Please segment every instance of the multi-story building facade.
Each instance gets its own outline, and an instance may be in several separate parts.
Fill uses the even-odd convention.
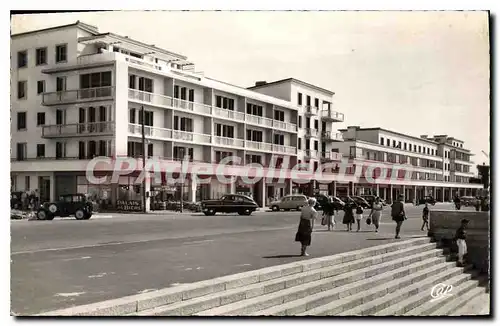
[[[337,145],[341,153],[345,153],[354,163],[366,166],[371,162],[385,166],[390,170],[392,165],[404,165],[408,167],[401,172],[410,171],[408,177],[374,184],[367,182],[366,178],[360,178],[357,184],[352,184],[350,190],[348,186],[341,187],[341,191],[353,193],[376,193],[386,199],[391,199],[400,194],[404,194],[407,201],[430,195],[442,201],[449,201],[456,193],[460,196],[475,195],[480,186],[469,183],[469,178],[473,177],[471,157],[471,152],[463,147],[464,142],[445,135],[429,137],[425,135],[415,137],[380,128],[361,128],[357,126],[352,126],[342,130],[344,142]],[[348,172],[353,173],[353,168]]]
[[[113,207],[117,200],[140,200],[141,196],[134,185],[137,173],[121,176],[115,183],[108,180],[103,184],[91,184],[85,174],[91,160],[96,157],[141,157],[143,152],[142,139],[142,124],[144,119],[147,157],[161,157],[172,166],[178,166],[181,158],[188,156],[190,162],[217,164],[227,156],[241,157],[240,165],[256,163],[282,170],[284,161],[289,168],[301,160],[312,160],[311,164],[330,157],[329,150],[325,143],[340,140],[330,122],[338,120],[339,114],[334,114],[330,108],[333,93],[305,83],[294,82],[289,96],[300,86],[311,92],[296,101],[235,86],[206,77],[194,71],[194,65],[181,55],[111,33],[99,33],[96,27],[78,22],[74,24],[20,34],[12,35],[12,107],[11,176],[13,188],[19,191],[38,190],[42,200],[52,200],[64,193],[93,193]],[[291,193],[293,185],[289,178],[283,183],[265,179],[255,185],[249,186],[240,181],[242,172],[235,168],[222,173],[232,178],[230,183],[221,183],[215,178],[208,184],[198,184],[188,177],[182,190],[190,201],[213,197],[230,192],[250,193],[260,205],[264,205],[267,198]],[[154,192],[154,186],[168,183],[163,174],[161,181],[147,179],[145,188]],[[112,168],[102,168],[93,174],[111,175]],[[327,136],[321,131],[330,131]]]

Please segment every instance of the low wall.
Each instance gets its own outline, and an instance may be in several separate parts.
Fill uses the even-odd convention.
[[[489,239],[490,233],[490,216],[489,212],[466,211],[448,210],[431,210],[429,222],[430,229],[428,234],[437,241],[457,252],[457,245],[451,240],[455,237],[456,230],[460,227],[462,219],[468,219],[469,221],[467,232],[467,240],[466,240],[468,251],[467,260],[484,273],[489,273],[490,263],[490,243]]]

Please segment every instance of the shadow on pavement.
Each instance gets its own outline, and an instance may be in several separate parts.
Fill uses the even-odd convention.
[[[304,257],[298,254],[295,255],[283,255],[267,256],[262,257],[265,258],[287,258],[300,257]]]

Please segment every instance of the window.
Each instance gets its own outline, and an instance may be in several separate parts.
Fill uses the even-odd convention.
[[[247,103],[247,109],[246,113],[252,115],[259,116],[263,116],[263,107],[259,105],[251,104],[253,103]]]
[[[27,95],[26,93],[27,89],[27,81],[18,81],[18,99],[26,99]]]
[[[178,130],[182,131],[193,132],[193,121],[191,118],[175,116],[174,119],[174,130]]]
[[[148,78],[143,77],[139,77],[139,88],[137,88],[141,91],[143,91],[151,93],[153,92],[153,80]],[[109,86],[111,85],[107,85],[105,86]]]
[[[60,159],[66,157],[66,143],[62,142],[56,142],[56,159]]]
[[[41,158],[45,157],[45,144],[37,144],[37,158]]]
[[[390,146],[390,139],[387,139],[386,142],[386,146]]]
[[[188,96],[188,101],[193,102],[194,102],[194,89],[189,89]]]
[[[17,57],[18,64],[18,68],[22,68],[27,66],[28,62],[27,52],[26,50],[24,51],[19,51]]]
[[[314,142],[314,150],[316,150],[317,151],[319,147],[318,146],[318,142],[316,139]]]
[[[182,147],[174,146],[174,151],[173,149],[174,155],[174,159],[182,160],[186,156],[188,156],[189,160],[193,161],[193,148],[186,148]]]
[[[397,148],[398,147],[400,150],[402,146],[402,145],[401,141],[399,141],[398,144]]]
[[[220,163],[224,158],[233,156],[233,154],[232,152],[216,151],[215,152],[215,157],[216,163]],[[232,162],[228,162],[231,166],[233,162],[231,161]]]
[[[311,105],[311,96],[307,95],[306,100],[306,105],[309,106]]]
[[[396,147],[396,142],[397,141],[393,140],[393,147]]]
[[[298,128],[302,128],[302,116],[299,116],[298,119]]]
[[[67,90],[66,89],[66,77],[57,77],[56,80],[56,91],[58,92]]]
[[[65,118],[66,116],[65,111],[58,109],[56,111],[56,124],[59,125],[65,124]]]
[[[407,144],[405,141],[404,146],[404,150],[407,150]]]
[[[385,138],[381,137],[380,142],[381,145],[384,145],[385,141],[384,143],[384,139]]]
[[[275,134],[274,137],[274,144],[280,145],[284,145],[284,135],[279,134]]]
[[[314,101],[314,106],[317,108],[319,108],[319,99],[315,98]]]
[[[136,110],[135,108],[131,108],[129,111],[129,123],[134,124],[135,124],[136,120],[135,118],[136,116]]]
[[[41,126],[45,125],[45,112],[38,112],[37,115],[37,126]]]
[[[259,142],[263,142],[263,140],[262,131],[247,129],[247,140],[252,141]]]
[[[57,45],[56,48],[56,63],[63,62],[67,61],[67,45],[65,44],[63,45]]]
[[[297,146],[298,150],[301,150],[302,146],[302,139],[300,138],[298,138],[298,141]]]
[[[144,125],[147,126],[153,126],[154,122],[153,120],[154,112],[144,110]],[[141,111],[139,111],[138,124],[141,124],[142,126],[143,121]]]
[[[45,81],[43,80],[41,81],[37,81],[37,94],[40,94],[45,92]]]
[[[221,96],[216,96],[216,107],[223,108],[225,109],[234,111],[234,99],[228,98]],[[248,104],[247,106],[247,111],[248,109]]]
[[[418,146],[418,152],[421,153],[421,146]]]
[[[302,104],[302,93],[298,93],[298,105],[301,106]]]
[[[305,145],[306,149],[306,150],[310,150],[310,140],[307,140],[306,138],[305,143],[306,147]]]
[[[25,176],[25,190],[28,191],[30,190],[30,176]]]
[[[26,117],[27,113],[25,112],[18,112],[17,115],[17,130],[25,130],[27,129],[26,122]]]
[[[24,160],[26,159],[27,149],[27,143],[17,143],[16,148],[17,146],[17,160],[20,161]]]
[[[317,129],[315,130],[319,129],[319,124],[318,120],[314,120],[314,129]]]
[[[232,126],[224,125],[220,124],[216,124],[216,135],[221,137],[234,138],[234,127]]]
[[[44,48],[40,48],[36,49],[36,65],[42,65],[47,64],[47,49],[46,47]]]
[[[275,110],[274,113],[274,119],[279,121],[283,121],[285,120],[284,117],[284,113],[283,111]]]
[[[92,141],[94,140],[88,142],[88,158],[94,158],[96,156],[97,152],[97,145],[96,141]]]
[[[309,129],[310,127],[310,120],[311,122],[310,118],[306,118],[306,128]]]
[[[148,143],[147,149],[148,157],[150,157],[154,156],[153,149],[153,145],[151,142],[149,145]]]
[[[136,76],[134,75],[129,75],[129,88],[131,89],[135,89],[136,85]]]
[[[247,164],[252,163],[256,163],[261,164],[261,156],[259,155],[246,155],[246,162]]]
[[[100,72],[88,74],[84,74],[80,75],[80,89],[95,88],[111,86],[111,71],[103,71],[105,72]],[[133,83],[135,87],[135,76],[129,76],[129,87],[132,88],[130,84],[130,77],[134,77]]]

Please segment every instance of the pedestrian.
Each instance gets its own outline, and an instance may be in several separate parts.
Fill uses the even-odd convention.
[[[481,205],[481,200],[479,196],[476,196],[475,203],[475,207],[476,211],[480,211]]]
[[[378,232],[381,216],[383,209],[383,205],[379,197],[376,197],[371,210],[369,217],[371,220],[376,229],[375,228],[375,232]]]
[[[461,267],[465,266],[464,265],[464,257],[467,253],[466,236],[466,229],[468,225],[469,221],[469,220],[465,219],[461,219],[461,226],[457,229],[454,240],[455,240],[458,248],[458,261],[457,265]]]
[[[404,220],[407,219],[406,216],[403,200],[405,198],[401,195],[400,195],[397,201],[394,202],[391,206],[391,214],[392,218],[396,223],[395,237],[396,239],[400,239],[400,231]]]
[[[317,217],[317,212],[314,208],[316,202],[316,198],[308,198],[308,205],[301,208],[300,222],[299,223],[298,230],[295,237],[295,242],[301,242],[301,256],[309,256],[305,249],[311,244],[311,236],[314,225],[314,222]]]
[[[352,224],[354,224],[355,220],[354,221],[353,209],[355,205],[351,198],[345,203],[344,207],[344,211],[343,224],[346,224],[347,226],[347,231],[351,231],[352,229]]]
[[[425,208],[424,206],[422,215],[423,221],[423,223],[421,229],[422,232],[424,230],[424,226],[426,226],[428,232],[429,228],[429,223],[428,225],[430,211],[426,202],[425,204]]]
[[[361,227],[361,223],[363,216],[363,207],[361,205],[357,205],[356,208],[356,218],[357,228],[357,232],[359,232]]]
[[[460,210],[461,206],[461,202],[460,199],[457,194],[456,194],[454,198],[454,201],[456,210]]]
[[[327,225],[328,227],[328,231],[332,231],[330,230],[335,227],[334,210],[333,203],[329,200],[329,201],[324,203],[323,206],[323,217],[324,221],[323,225]]]

